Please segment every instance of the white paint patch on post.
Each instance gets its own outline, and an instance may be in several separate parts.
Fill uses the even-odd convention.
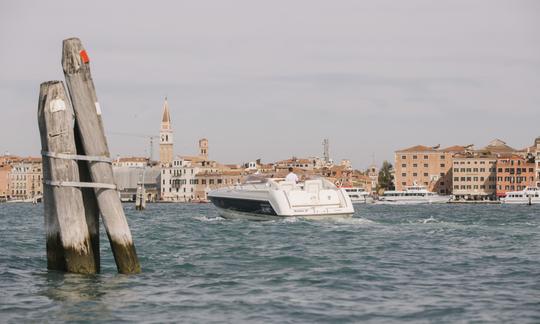
[[[99,102],[95,102],[95,106],[97,115],[101,115],[102,113],[101,108]]]

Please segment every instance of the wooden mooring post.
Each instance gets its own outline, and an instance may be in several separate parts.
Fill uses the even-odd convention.
[[[100,254],[99,225],[99,217],[100,213],[94,188],[81,188],[82,192],[84,206],[86,219],[93,251],[94,253],[94,261],[96,265],[96,271],[99,273],[101,269]],[[78,161],[79,173],[80,182],[92,182],[89,171],[90,173],[87,161],[82,160]],[[86,156],[80,138],[80,132],[78,129],[77,123],[75,121],[74,135],[75,133],[75,142],[78,155]]]
[[[79,39],[74,38],[64,40],[63,45],[62,65],[74,110],[83,151],[88,155],[92,156],[109,157],[110,155],[105,136],[101,115],[101,108],[98,101],[90,71],[89,58]],[[100,188],[96,190],[97,200],[119,273],[137,273],[141,271],[139,262],[128,224],[117,191],[111,188]],[[101,161],[88,161],[90,177],[94,183],[114,184],[112,167],[109,163]]]
[[[43,163],[44,193],[45,222],[46,236],[47,260],[48,269],[68,271],[75,273],[92,274],[98,271],[93,252],[99,255],[99,251],[94,251],[85,216],[85,212],[81,188],[69,185],[79,182],[79,169],[75,159],[57,158],[63,155],[68,156],[76,154],[76,149],[73,126],[73,110],[62,82],[57,80],[41,83],[38,108],[38,121],[41,138],[42,150],[44,154]]]

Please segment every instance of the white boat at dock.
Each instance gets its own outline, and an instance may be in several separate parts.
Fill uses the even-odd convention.
[[[234,186],[213,190],[208,193],[208,198],[217,208],[220,215],[225,218],[237,218],[255,220],[268,220],[295,217],[313,219],[342,218],[352,217],[354,210],[351,200],[345,190],[338,188],[328,180],[321,178],[312,179],[297,183],[280,178],[266,178],[259,176],[252,176],[247,178],[245,182]]]
[[[451,197],[449,196],[441,196],[435,193],[428,191],[426,187],[420,186],[409,186],[411,187],[406,187],[404,191],[385,191],[383,195],[381,195],[376,203],[381,204],[425,204],[446,203],[450,201]]]
[[[500,199],[503,204],[540,204],[540,188],[536,187],[528,187],[521,191],[517,191],[507,192],[505,196]]]

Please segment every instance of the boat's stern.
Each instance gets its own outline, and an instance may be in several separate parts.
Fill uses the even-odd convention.
[[[345,190],[336,188],[333,184],[324,179],[316,179],[314,180],[307,180],[303,183],[299,184],[284,181],[279,184],[278,190],[271,190],[271,201],[278,215],[321,219],[319,218],[351,217],[354,213],[354,208],[350,198]]]

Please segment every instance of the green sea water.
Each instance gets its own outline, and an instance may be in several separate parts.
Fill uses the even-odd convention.
[[[150,204],[145,212],[135,211],[132,205],[124,205],[143,270],[143,274],[130,276],[117,274],[105,233],[101,232],[102,273],[93,277],[46,271],[42,204],[0,204],[0,323],[40,322],[112,322],[265,323],[306,323],[413,322],[450,323],[461,322],[540,323],[540,206],[471,205],[365,206],[359,205],[353,219],[341,221],[308,221],[299,219],[265,222],[221,220],[211,204]]]

